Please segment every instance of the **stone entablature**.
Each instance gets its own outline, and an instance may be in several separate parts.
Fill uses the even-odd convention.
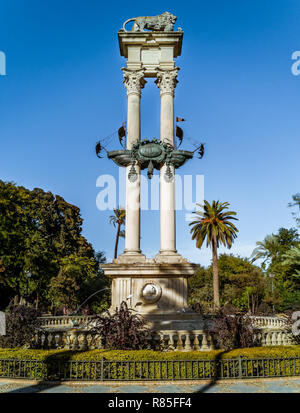
[[[175,64],[174,59],[181,55],[183,31],[163,33],[165,32],[136,32],[135,33],[118,31],[118,35],[121,55],[127,59],[126,65],[127,69],[134,70],[145,68],[145,77],[156,77],[157,69],[164,70],[171,70],[175,68]]]

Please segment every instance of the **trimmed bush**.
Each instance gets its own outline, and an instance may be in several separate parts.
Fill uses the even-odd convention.
[[[213,360],[217,358],[226,359],[237,358],[240,356],[247,359],[254,358],[279,358],[300,357],[300,346],[296,345],[292,346],[271,346],[236,349],[228,351],[219,350],[207,351],[197,351],[181,352],[177,351],[169,352],[160,352],[152,350],[91,350],[85,351],[59,350],[22,349],[18,348],[12,349],[0,349],[0,359],[38,360],[46,360],[50,358],[65,360],[99,361],[103,358],[106,360],[116,360],[125,361],[130,360],[134,361],[161,360]]]
[[[221,377],[235,378],[244,377],[275,377],[300,375],[300,346],[276,346],[272,347],[238,349],[226,352],[220,350],[205,352],[176,352],[164,353],[147,350],[132,351],[108,350],[75,351],[55,350],[5,349],[0,349],[0,377],[28,378],[42,380],[142,380],[211,379]],[[288,358],[293,359],[290,364]]]

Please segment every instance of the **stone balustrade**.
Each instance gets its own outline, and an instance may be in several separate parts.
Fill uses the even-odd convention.
[[[41,322],[43,327],[51,328],[60,327],[73,327],[74,325],[78,326],[82,326],[88,324],[95,316],[92,315],[86,316],[69,315],[71,316],[46,316],[40,317]],[[286,319],[282,317],[262,316],[250,316],[254,327],[263,328],[275,328],[282,327],[286,325]],[[208,317],[211,318],[212,316]]]
[[[214,348],[212,338],[208,332],[202,330],[192,331],[193,332],[182,330],[184,331],[164,331],[154,332],[148,336],[148,348],[151,349],[170,351],[174,350],[179,351],[189,351],[193,350],[198,351],[206,351]],[[60,330],[56,331],[46,330],[39,333],[35,339],[35,343],[39,348],[52,349],[87,350],[88,349],[102,349],[103,347],[101,336],[93,336],[89,330],[83,330],[79,328],[65,331]]]
[[[43,316],[38,318],[42,321],[41,322],[42,326],[47,328],[66,327],[73,327],[74,325],[81,326],[86,324],[90,322],[95,316],[91,315],[87,316],[72,315],[74,316],[69,315],[71,316]]]
[[[212,338],[209,332],[203,330],[185,331],[187,330],[177,331],[168,331],[160,331],[152,333],[148,338],[148,348],[151,349],[166,351],[204,351],[213,350],[214,346]],[[90,349],[103,349],[103,343],[101,337],[92,335],[89,330],[79,329],[61,330],[54,331],[50,329],[43,331],[36,336],[36,344],[39,348],[52,349],[87,350]],[[283,329],[273,329],[266,328],[258,329],[254,334],[254,338],[258,346],[293,345],[291,335]]]
[[[254,327],[258,327],[259,328],[261,327],[266,328],[264,327],[271,328],[282,327],[286,325],[287,322],[285,318],[281,317],[263,316],[250,316],[250,318]]]
[[[40,348],[54,349],[57,348],[75,350],[102,349],[103,345],[101,337],[92,335],[88,328],[88,323],[92,321],[95,316],[47,316],[41,317],[43,328],[36,337],[36,345]],[[148,348],[166,351],[188,351],[192,350],[197,351],[206,351],[214,348],[213,341],[209,331],[201,330],[182,330],[178,331],[172,330],[162,330],[152,333],[148,338]],[[251,316],[252,324],[255,329],[254,338],[258,346],[292,345],[292,338],[285,327],[287,323],[285,318],[261,316]]]

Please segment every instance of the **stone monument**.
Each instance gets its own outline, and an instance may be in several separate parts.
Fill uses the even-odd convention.
[[[199,328],[199,319],[196,314],[187,313],[187,299],[188,277],[193,275],[197,265],[190,263],[179,254],[176,249],[175,206],[175,169],[180,167],[185,161],[193,157],[193,152],[176,149],[174,133],[174,96],[179,68],[175,66],[175,58],[181,55],[183,30],[172,31],[177,17],[167,12],[159,16],[151,17],[139,17],[127,20],[118,35],[121,56],[126,59],[126,67],[122,69],[128,101],[126,149],[108,152],[108,157],[126,169],[126,204],[125,251],[111,262],[102,266],[106,274],[112,278],[112,310],[119,306],[122,301],[126,301],[131,308],[144,316],[154,329]],[[154,168],[160,170],[160,249],[154,258],[146,258],[140,247],[140,172],[148,167],[148,177],[152,178]],[[160,91],[161,114],[160,119],[160,139],[141,140],[140,110],[141,98],[141,91],[145,87],[147,78],[156,78],[155,82]],[[135,21],[132,30],[127,32],[124,27],[131,20]]]

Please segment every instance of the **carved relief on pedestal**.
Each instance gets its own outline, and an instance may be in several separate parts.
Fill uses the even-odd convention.
[[[141,89],[145,87],[146,82],[144,78],[145,70],[144,68],[143,68],[139,70],[134,70],[134,71],[124,68],[122,68],[124,78],[123,82],[127,90],[127,95],[131,94],[132,93],[141,95]]]
[[[171,70],[164,70],[158,69],[157,72],[157,79],[155,82],[160,89],[160,91],[161,95],[165,93],[171,94],[173,97],[174,95],[175,88],[178,82],[177,77],[177,73],[178,75],[179,68],[175,68]]]
[[[162,293],[162,289],[160,285],[154,282],[148,280],[142,289],[141,294],[142,299],[147,303],[151,304],[157,302],[160,298]]]

